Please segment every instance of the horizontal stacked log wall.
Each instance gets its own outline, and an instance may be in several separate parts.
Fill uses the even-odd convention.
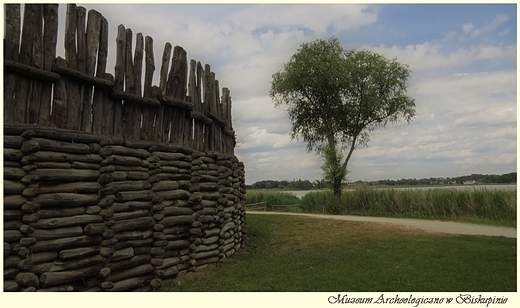
[[[156,289],[175,278],[181,272],[195,270],[231,256],[241,247],[246,236],[244,166],[236,157],[212,151],[197,151],[187,147],[152,141],[135,141],[89,133],[21,124],[4,124],[4,291],[123,291]]]
[[[158,86],[152,84],[155,67],[155,60],[152,37],[139,34],[133,35],[132,30],[119,25],[116,33],[111,34],[116,43],[114,75],[107,72],[107,60],[109,52],[109,32],[108,21],[97,11],[91,10],[87,13],[84,7],[68,4],[66,17],[64,42],[57,42],[58,24],[58,4],[25,4],[22,18],[21,4],[5,4],[4,71],[4,123],[18,123],[35,124],[107,135],[133,140],[157,141],[186,146],[201,151],[214,151],[233,155],[236,138],[231,119],[231,97],[228,88],[219,89],[219,83],[209,65],[191,59],[188,64],[187,52],[181,47],[166,43],[160,62],[160,80]],[[57,43],[63,43],[66,58],[56,57]]]

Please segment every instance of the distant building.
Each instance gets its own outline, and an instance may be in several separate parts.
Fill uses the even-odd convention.
[[[476,184],[476,181],[474,180],[467,180],[462,183],[465,185],[469,185]]]

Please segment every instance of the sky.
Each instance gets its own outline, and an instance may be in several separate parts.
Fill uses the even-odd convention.
[[[309,153],[303,140],[290,140],[291,123],[284,108],[275,108],[269,93],[273,74],[282,69],[302,43],[336,36],[345,50],[369,50],[408,65],[412,72],[407,94],[416,100],[416,115],[411,123],[390,124],[373,132],[368,145],[356,148],[348,166],[348,181],[411,178],[452,177],[476,173],[499,174],[514,172],[517,168],[517,90],[517,3],[503,4],[218,4],[89,4],[79,5],[101,12],[109,20],[109,63],[115,63],[115,41],[119,24],[153,38],[157,73],[160,68],[160,56],[166,42],[184,47],[189,58],[209,65],[222,86],[231,90],[233,127],[237,135],[235,154],[246,166],[246,184],[262,180],[321,180],[323,160],[313,152]],[[60,5],[60,31],[64,31],[65,5]],[[159,84],[157,76],[152,84]],[[107,71],[113,73],[113,64]]]

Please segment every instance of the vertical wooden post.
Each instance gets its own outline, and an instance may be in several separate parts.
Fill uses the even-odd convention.
[[[55,126],[59,128],[66,128],[67,126],[68,112],[69,108],[68,107],[67,86],[67,82],[65,78],[61,78],[54,84],[53,99],[53,103],[51,119],[51,123]],[[65,66],[67,65],[67,61],[58,56],[55,61],[57,65]]]
[[[85,73],[91,76],[95,75],[96,62],[101,33],[101,15],[92,9],[88,14],[86,33],[86,50]],[[92,114],[88,113],[84,110],[83,119],[84,129],[88,132],[95,132],[100,133],[101,129],[101,123],[102,119],[96,119],[96,116],[103,118],[101,107],[99,104],[94,104],[93,97],[93,92],[96,90],[91,87],[86,87],[84,98],[84,108],[88,108],[89,111],[92,107]],[[88,116],[88,120],[84,119]]]
[[[43,42],[43,70],[51,71],[54,60],[56,56],[57,37],[58,29],[58,4],[45,4],[43,13],[44,19]],[[42,94],[40,103],[39,118],[38,123],[46,125],[50,125],[51,102],[52,84],[50,83],[42,83]]]
[[[143,57],[144,41],[142,33],[137,33],[136,38],[136,45],[134,55],[133,67],[134,79],[134,94],[142,97],[142,75]],[[132,120],[133,124],[132,131],[132,139],[136,140],[140,139],[141,121],[142,110],[142,106],[134,104]]]
[[[154,64],[153,43],[153,39],[149,36],[145,36],[145,73],[143,95],[144,97],[151,98],[152,96],[152,83],[153,75],[155,68]],[[150,107],[146,106],[142,108],[143,110],[143,123],[142,125],[140,139],[145,140],[153,140],[153,126],[154,122],[155,112],[158,108]]]
[[[66,26],[65,33],[65,56],[68,63],[68,67],[74,70],[78,70],[78,60],[76,48],[76,31],[78,15],[76,4],[68,4],[67,7]],[[66,83],[65,83],[67,91],[67,121],[66,128],[75,130],[79,130],[81,121],[82,111],[80,100],[80,95],[79,86],[77,82],[67,79]]]
[[[5,4],[5,26],[4,55],[5,59],[15,61],[19,61],[19,49],[20,45],[21,21],[20,4]],[[16,85],[20,77],[12,73],[4,72],[4,123],[15,123],[15,109],[17,88]]]
[[[190,63],[188,82],[188,95],[194,107],[193,111],[198,111],[197,109],[200,102],[200,92],[197,86],[197,75],[196,77],[197,62],[191,58]],[[192,119],[190,125],[191,129],[189,133],[190,142],[189,146],[195,149],[199,150],[197,143],[197,121]]]
[[[204,114],[209,114],[211,111],[212,102],[213,94],[212,87],[213,89],[213,82],[211,82],[211,69],[209,64],[206,64],[204,68],[203,86],[204,92],[203,94],[204,98]],[[214,132],[214,124],[205,126],[205,144],[204,149],[208,151],[214,150],[214,144],[213,140]]]
[[[78,70],[83,73],[86,73],[90,75],[87,71],[87,58],[88,56],[86,31],[85,27],[86,11],[84,7],[78,7],[77,33],[78,47]],[[93,86],[82,84],[78,84],[80,93],[80,105],[82,109],[81,122],[80,131],[92,132],[92,100]]]
[[[125,73],[126,53],[125,49],[126,45],[126,40],[125,27],[122,25],[118,25],[118,32],[116,40],[116,60],[114,82],[114,90],[124,91]],[[117,100],[113,103],[115,104],[114,109],[113,128],[114,126],[113,132],[116,137],[122,137],[122,100]]]
[[[100,13],[94,10],[90,10],[88,14],[87,29],[87,74],[102,78],[105,72],[106,67],[108,32],[104,33],[103,24],[106,21]],[[93,90],[94,91],[92,101],[92,132],[98,134],[103,134],[103,127],[109,117],[103,110],[104,108],[103,103],[105,91],[95,87]],[[97,71],[96,68],[96,58],[97,60]]]
[[[41,4],[26,4],[24,7],[24,17],[20,49],[20,56],[19,61],[24,64],[40,68],[42,67],[42,50],[43,8]],[[15,107],[15,123],[37,123],[39,118],[41,81],[32,80],[21,76],[19,86],[17,86],[17,107]]]
[[[172,64],[168,79],[166,94],[167,96],[184,100],[186,95],[187,81],[187,53],[181,46],[175,46],[172,60]],[[186,110],[174,107],[166,108],[170,113],[165,112],[165,115],[170,115],[171,121],[171,129],[170,136],[171,134],[170,142],[176,144],[183,145],[184,133],[184,129],[186,118],[185,111]]]
[[[228,88],[222,88],[222,99],[223,119],[228,130],[232,130],[231,107],[231,101],[230,92]],[[233,143],[234,137],[224,134],[223,137],[223,144],[224,150],[223,148],[224,153],[233,155]]]
[[[201,112],[199,113],[204,113],[203,97],[201,92],[203,88],[203,77],[204,71],[201,63],[197,61],[197,102],[194,106],[196,111]],[[195,137],[197,146],[197,150],[202,151],[205,149],[205,124],[201,121],[196,120],[195,123]]]
[[[155,133],[158,137],[158,141],[167,142],[169,141],[168,130],[165,130],[167,126],[169,129],[170,122],[165,116],[167,106],[161,105],[157,113],[156,118]],[[159,88],[161,94],[165,94],[167,85],[169,63],[172,50],[172,46],[168,41],[165,45],[163,53],[160,74]]]

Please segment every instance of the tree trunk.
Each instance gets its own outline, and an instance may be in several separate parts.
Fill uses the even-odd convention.
[[[341,205],[341,196],[342,192],[341,187],[341,181],[338,181],[332,185],[334,185],[333,193],[334,195],[334,204],[339,210],[339,208]]]

